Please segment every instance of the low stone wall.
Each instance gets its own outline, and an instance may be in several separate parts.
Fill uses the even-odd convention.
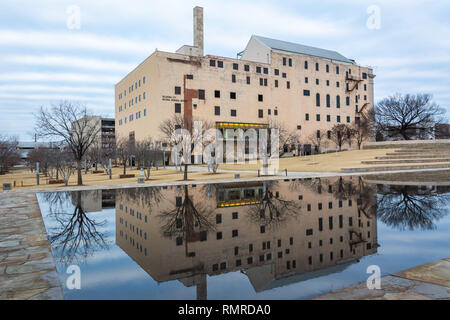
[[[362,173],[366,172],[389,171],[408,170],[431,169],[440,168],[444,169],[446,168],[450,168],[450,164],[443,163],[443,164],[416,165],[396,166],[386,166],[358,168],[342,168],[341,171],[343,173]]]
[[[450,139],[443,139],[441,140],[415,140],[393,141],[371,142],[362,143],[362,149],[366,150],[371,149],[379,149],[400,148],[420,148],[422,149],[429,148],[433,149],[448,148],[450,149]]]

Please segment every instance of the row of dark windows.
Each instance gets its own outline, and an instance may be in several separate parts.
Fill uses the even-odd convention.
[[[339,115],[337,116],[336,117],[336,121],[337,123],[341,123],[341,116]],[[309,113],[306,113],[305,116],[305,120],[308,121],[310,120],[310,116]],[[321,116],[320,114],[316,114],[316,121],[321,121]],[[331,122],[331,115],[327,115],[326,117],[326,121],[329,122]],[[350,116],[346,116],[346,121],[347,123],[351,123],[351,120]],[[357,121],[355,117],[355,122]]]

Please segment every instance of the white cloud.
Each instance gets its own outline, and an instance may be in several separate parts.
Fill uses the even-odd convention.
[[[13,55],[9,55],[0,59],[7,63],[11,63],[23,65],[33,65],[53,67],[59,67],[83,69],[87,69],[107,72],[114,71],[128,72],[137,66],[135,63],[127,63],[110,60],[96,59],[85,57],[78,57],[58,55],[34,55],[17,54]]]
[[[0,99],[28,100],[34,100],[38,101],[43,100],[54,100],[52,101],[61,100],[84,101],[111,103],[111,108],[113,109],[114,100],[113,95],[111,98],[91,97],[79,95],[54,94],[18,94],[0,93]]]
[[[0,85],[0,92],[49,92],[72,93],[74,92],[79,93],[84,93],[106,95],[110,95],[110,96],[114,94],[114,89],[112,88],[93,87],[81,86],[61,86],[57,85],[53,86],[47,85],[41,85],[33,84],[31,85]]]
[[[74,73],[58,73],[20,72],[15,73],[6,73],[0,74],[0,81],[24,81],[39,82],[43,81],[52,82],[67,82],[90,83],[99,83],[108,84],[112,85],[118,82],[122,78],[119,76],[107,76],[96,74]]]
[[[29,48],[35,47],[42,48],[51,48],[59,50],[70,49],[75,49],[79,50],[86,49],[91,53],[97,51],[113,53],[140,54],[150,55],[156,48],[173,51],[177,49],[177,45],[167,42],[150,42],[144,39],[134,38],[128,37],[128,38],[112,36],[106,36],[88,33],[60,32],[29,31],[25,30],[3,30],[0,30],[0,45],[5,46],[19,46]]]

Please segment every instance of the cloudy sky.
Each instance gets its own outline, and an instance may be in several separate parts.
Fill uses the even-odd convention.
[[[68,99],[83,102],[97,114],[114,117],[114,85],[155,50],[174,51],[184,44],[192,44],[192,9],[196,4],[205,7],[205,53],[233,57],[246,46],[248,39],[253,34],[335,50],[363,65],[372,66],[376,75],[375,84],[376,101],[393,93],[432,93],[436,102],[450,111],[450,14],[450,1],[400,0],[381,0],[263,1],[227,0],[213,1],[167,0],[163,1],[141,0],[70,0],[16,0],[0,2],[0,10],[0,134],[16,135],[22,140],[30,140],[33,132],[34,114],[40,106],[47,106],[62,99]],[[80,12],[79,26],[75,17],[78,8]]]

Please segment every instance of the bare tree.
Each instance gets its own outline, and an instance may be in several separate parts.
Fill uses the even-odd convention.
[[[326,136],[319,130],[315,133],[310,134],[307,139],[314,147],[315,145],[319,153],[321,153],[321,148],[323,144],[324,144],[326,140]]]
[[[363,142],[371,139],[376,129],[375,117],[374,110],[371,108],[368,112],[364,112],[360,114],[359,122],[354,122],[351,127],[353,133],[353,137],[359,149],[361,148]]]
[[[342,146],[344,143],[348,138],[348,131],[349,129],[347,125],[343,124],[338,124],[333,126],[330,132],[330,140],[333,141],[340,151],[342,150]]]
[[[36,148],[32,149],[28,154],[28,165],[31,167],[36,167],[36,165],[39,161],[39,166],[42,173],[46,176],[50,173],[51,176],[53,172],[48,172],[50,171],[51,163],[53,159],[53,156],[51,156],[51,150],[48,148],[41,146],[36,146]],[[54,160],[57,161],[59,160]]]
[[[20,155],[17,149],[18,143],[17,139],[13,137],[0,136],[0,174],[4,174],[12,167],[20,162]]]
[[[417,138],[425,138],[433,133],[435,124],[443,121],[442,116],[445,112],[436,103],[432,102],[432,96],[429,94],[416,94],[418,95],[408,94],[404,95],[396,94],[380,101],[375,107],[375,112],[377,121],[382,128],[384,133],[389,137],[400,137],[406,140]]]
[[[123,168],[123,172],[124,176],[126,173],[126,169],[127,165],[130,161],[130,157],[135,153],[135,146],[134,142],[130,139],[126,137],[118,137],[120,136],[116,137],[116,155],[121,162],[122,162]]]
[[[101,128],[98,122],[94,121],[90,113],[85,106],[67,101],[61,101],[60,103],[52,105],[50,109],[41,107],[39,112],[36,116],[36,132],[41,137],[52,139],[54,138],[63,140],[71,151],[77,163],[77,184],[82,186],[82,176],[81,171],[82,161],[87,152],[99,135]]]
[[[136,142],[135,153],[136,158],[135,159],[138,165],[144,170],[145,178],[150,180],[151,168],[155,162],[160,154],[159,150],[157,150],[156,146],[151,137],[147,137],[149,138]]]
[[[57,154],[59,161],[59,171],[65,185],[67,186],[70,178],[74,172],[75,171],[73,165],[73,157],[70,150],[67,148],[62,148],[57,150]]]
[[[201,145],[203,151],[203,147],[215,141],[216,137],[212,137],[205,134],[207,130],[211,129],[215,127],[211,121],[200,119],[193,119],[190,121],[185,121],[184,117],[180,115],[175,115],[163,121],[159,126],[162,138],[171,148],[183,144],[184,146]],[[193,154],[191,149],[191,154],[183,154],[179,151],[174,160],[176,166],[183,164],[184,166],[184,180],[187,180],[188,167],[190,160],[190,158]],[[201,130],[193,130],[192,124],[200,120],[202,124]],[[175,131],[180,129],[185,129],[185,131],[181,134],[174,135]]]
[[[278,129],[279,135],[279,155],[282,156],[283,154],[292,150],[292,147],[298,145],[300,140],[300,137],[296,130],[291,130],[287,128],[285,124],[279,121],[271,119],[269,122],[269,129]]]

